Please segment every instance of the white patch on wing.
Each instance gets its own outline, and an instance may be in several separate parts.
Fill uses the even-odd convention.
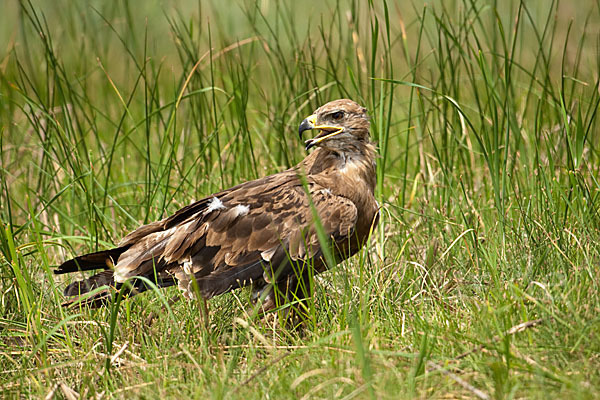
[[[326,194],[331,195],[332,193],[330,189],[329,188],[325,188],[324,191]]]
[[[187,260],[183,262],[183,269],[186,275],[190,275],[192,272],[192,264],[191,257],[187,257],[189,258]]]
[[[113,276],[116,283],[122,283],[126,281],[127,277],[128,276],[123,275],[119,269],[115,269],[114,274]]]
[[[261,251],[261,256],[264,261],[269,262],[270,262],[272,257],[277,249],[277,247],[274,247],[270,249],[262,252]]]
[[[221,200],[216,197],[213,197],[210,201],[208,205],[208,207],[206,211],[207,214],[213,211],[224,209],[226,208],[223,204]]]
[[[239,204],[235,206],[234,211],[235,212],[237,216],[243,216],[247,215],[249,211],[249,206],[247,205]]]

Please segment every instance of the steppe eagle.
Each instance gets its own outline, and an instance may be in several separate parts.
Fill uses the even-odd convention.
[[[53,272],[60,274],[99,269],[104,270],[88,278],[69,284],[63,292],[72,302],[83,299],[82,304],[99,305],[109,299],[114,290],[102,290],[87,299],[80,296],[104,285],[131,295],[148,289],[146,282],[136,277],[145,277],[159,287],[177,285],[186,296],[200,295],[204,300],[246,285],[252,285],[253,298],[262,300],[263,309],[268,310],[294,299],[305,299],[312,294],[307,280],[310,273],[319,273],[327,268],[314,220],[317,214],[324,232],[328,235],[336,263],[355,254],[365,243],[378,221],[378,205],[374,196],[376,180],[376,150],[369,137],[369,121],[366,109],[351,100],[342,99],[326,103],[302,122],[299,128],[300,137],[306,130],[319,130],[317,136],[306,141],[306,149],[315,148],[301,163],[285,171],[241,184],[206,197],[183,208],[166,218],[140,227],[123,238],[116,248],[79,256],[63,263]]]

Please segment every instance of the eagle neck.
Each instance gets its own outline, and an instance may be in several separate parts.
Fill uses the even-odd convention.
[[[373,197],[376,181],[376,152],[375,147],[371,142],[356,141],[345,146],[343,150],[338,149],[318,148],[305,159],[301,166],[315,182],[329,189],[336,194],[350,199],[356,203],[361,203],[367,197]]]

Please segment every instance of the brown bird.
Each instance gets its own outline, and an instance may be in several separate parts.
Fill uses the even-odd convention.
[[[310,295],[309,274],[326,270],[325,254],[318,237],[314,216],[318,215],[323,230],[331,242],[331,249],[336,263],[353,255],[362,247],[378,221],[378,205],[374,197],[376,147],[370,142],[367,110],[351,100],[342,99],[327,103],[302,122],[299,128],[300,137],[306,130],[320,130],[317,136],[306,141],[306,149],[317,148],[297,165],[283,172],[244,183],[212,195],[182,208],[170,217],[140,227],[123,238],[116,248],[80,256],[65,262],[53,272],[58,274],[101,269],[105,270],[89,278],[69,284],[63,293],[76,303],[83,294],[107,284],[130,295],[149,289],[147,281],[136,277],[144,277],[160,288],[177,284],[187,298],[197,294],[206,299],[251,284],[254,299],[261,299],[264,310],[272,309],[290,301],[302,301]],[[112,291],[105,289],[81,301],[85,304],[98,305],[110,298]]]

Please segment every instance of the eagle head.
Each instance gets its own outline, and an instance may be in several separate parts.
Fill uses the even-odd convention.
[[[342,150],[347,147],[358,141],[363,142],[368,142],[369,138],[369,120],[366,109],[350,99],[339,99],[325,104],[319,108],[311,115],[303,120],[299,127],[299,132],[300,138],[305,131],[316,129],[321,131],[313,138],[306,141],[305,144],[307,150],[315,146],[325,147],[334,150],[338,149]]]

